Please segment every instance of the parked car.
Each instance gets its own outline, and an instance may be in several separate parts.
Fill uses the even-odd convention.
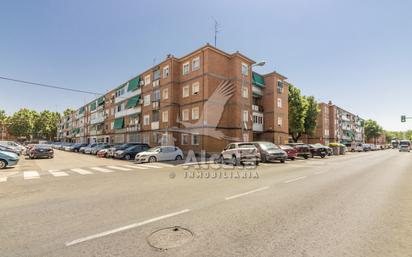
[[[135,161],[139,163],[146,162],[168,161],[173,160],[182,160],[184,156],[182,151],[179,147],[173,146],[158,146],[149,149],[143,152],[138,153],[135,157]]]
[[[239,164],[243,165],[246,163],[253,163],[258,165],[261,160],[261,157],[259,151],[253,143],[245,142],[240,142],[238,143],[231,143],[227,145],[221,153],[219,159],[220,163],[225,163],[228,161],[234,166]]]
[[[297,156],[302,158],[307,159],[311,156],[310,146],[306,144],[300,143],[289,143],[288,146],[294,147],[297,151]]]
[[[9,152],[19,155],[20,155],[20,153],[18,149],[9,147],[2,145],[0,145],[0,151]]]
[[[320,156],[318,157],[324,158],[328,155],[328,151],[327,147],[321,144],[310,144],[309,147],[310,147],[311,157],[314,158],[316,156]]]
[[[17,164],[19,160],[19,156],[16,154],[11,152],[5,151],[1,151],[0,149],[0,169],[3,169],[7,167],[8,166],[13,166],[17,165]]]
[[[72,151],[73,148],[72,147],[76,144],[74,143],[67,143],[63,148],[64,151]]]
[[[287,158],[293,161],[297,156],[297,150],[293,147],[286,145],[280,145],[280,148],[286,152],[287,156]]]
[[[410,150],[411,142],[408,140],[401,140],[399,143],[398,149],[399,147],[399,152],[410,152]]]
[[[371,151],[371,145],[369,144],[364,144],[362,145],[363,147],[363,151],[366,152]]]
[[[281,163],[285,163],[285,162],[288,157],[287,153],[278,146],[273,143],[269,142],[262,141],[258,141],[256,142],[252,142],[259,151],[261,159],[262,162],[275,161],[280,161]]]
[[[52,148],[48,145],[41,144],[37,144],[32,147],[29,153],[29,157],[30,159],[45,158],[54,158],[54,152]]]
[[[370,150],[372,151],[376,151],[377,150],[377,146],[374,144],[370,144]]]
[[[17,150],[20,153],[26,152],[24,151],[26,150],[24,146],[13,141],[0,141],[0,145]]]
[[[96,147],[91,148],[91,154],[96,155],[97,155],[97,152],[103,149],[107,149],[111,147],[111,145],[105,144],[100,144],[98,145],[94,146]]]
[[[120,150],[124,150],[131,146],[138,145],[142,143],[127,143],[125,144],[117,145],[113,146],[108,149],[108,152],[106,157],[114,157],[116,151]]]
[[[87,148],[89,152],[91,148],[97,145],[97,143],[91,143],[93,144],[89,144],[85,146],[79,148],[79,152],[81,153],[85,153],[85,151]]]
[[[117,150],[115,153],[113,157],[117,159],[123,159],[128,160],[135,159],[136,154],[143,152],[144,152],[150,149],[150,146],[147,144],[140,143],[142,144],[133,145],[123,150]]]
[[[107,147],[106,149],[102,149],[98,151],[96,155],[97,155],[97,157],[103,158],[107,157],[107,155],[109,150]]]

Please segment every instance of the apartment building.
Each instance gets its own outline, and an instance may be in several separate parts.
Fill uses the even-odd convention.
[[[304,140],[309,143],[319,143],[328,144],[334,142],[338,142],[349,146],[353,143],[357,142],[362,143],[365,141],[364,132],[364,120],[357,115],[335,105],[331,101],[328,103],[319,103],[319,107],[320,111],[317,118],[317,125],[315,135],[311,137],[307,136]]]
[[[81,107],[71,116],[62,118],[58,135],[60,140],[78,142],[105,142],[117,144],[128,142],[143,142],[154,146],[162,144],[173,144],[179,146],[184,151],[192,150],[198,152],[205,150],[210,153],[219,152],[231,141],[267,140],[278,143],[287,143],[288,123],[288,85],[285,77],[275,72],[263,75],[253,72],[252,68],[255,62],[239,52],[229,54],[208,44],[180,58],[169,55],[162,62],[132,78],[106,94]]]

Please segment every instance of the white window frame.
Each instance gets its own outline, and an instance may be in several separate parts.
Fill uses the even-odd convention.
[[[181,144],[184,145],[188,145],[189,143],[189,134],[183,134],[182,132],[181,137]],[[187,138],[187,142],[185,142],[184,138]]]
[[[144,79],[144,85],[146,86],[150,84],[151,80],[151,75],[149,74],[145,76]]]
[[[164,99],[168,99],[168,94],[169,96],[168,92],[168,88],[164,89],[163,88],[162,95],[163,100]]]
[[[282,108],[282,98],[277,98],[277,106],[278,108]]]
[[[162,114],[162,122],[168,122],[168,111],[163,111]]]
[[[148,114],[146,115],[144,115],[143,120],[143,125],[149,125],[150,123],[150,115]]]
[[[199,107],[195,107],[193,108],[192,109],[192,120],[195,120],[199,119],[200,113]]]
[[[241,64],[241,74],[245,76],[248,76],[249,74],[249,65],[243,62]]]
[[[192,95],[198,95],[200,91],[200,83],[198,82],[194,82],[192,85]]]
[[[243,120],[243,122],[248,122],[249,118],[248,116],[249,116],[248,110],[243,110],[242,116]]]
[[[249,91],[247,86],[242,86],[242,97],[244,98],[248,98]]]
[[[193,59],[192,60],[192,71],[194,71],[200,69],[200,57],[198,57],[200,56],[196,57]]]
[[[183,62],[182,69],[182,74],[185,75],[189,73],[190,71],[190,62],[185,62],[184,64]]]
[[[183,85],[182,92],[182,97],[184,98],[189,96],[190,94],[190,92],[189,85],[185,85],[184,87]]]
[[[279,116],[277,119],[277,125],[280,127],[284,126],[283,125],[283,118]]]
[[[163,79],[170,77],[169,76],[169,71],[170,73],[169,66],[168,64],[167,66],[163,67],[163,72],[162,76],[163,74]]]
[[[146,106],[150,105],[150,99],[151,101],[150,97],[151,98],[150,94],[146,95],[144,97],[144,106]]]
[[[186,109],[182,110],[182,121],[188,121],[189,119],[189,109]]]

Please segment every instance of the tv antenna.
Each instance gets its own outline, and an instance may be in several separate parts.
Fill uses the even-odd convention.
[[[217,35],[221,30],[220,31],[221,26],[220,22],[219,24],[217,20],[212,17],[214,21],[214,45],[216,48],[217,42]]]

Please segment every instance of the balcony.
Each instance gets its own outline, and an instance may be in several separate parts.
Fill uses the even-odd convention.
[[[135,124],[137,125],[132,125],[126,128],[126,131],[129,132],[136,132],[141,130],[141,128],[140,124]]]
[[[127,87],[126,90],[125,88],[126,92],[122,95],[117,97],[115,97],[115,102],[116,104],[125,100],[134,96],[141,94],[141,88],[139,88],[134,91],[127,91]]]
[[[252,107],[252,111],[255,112],[263,112],[263,106],[259,105],[254,105],[253,103]]]
[[[252,130],[255,132],[263,132],[263,113],[259,112],[253,112],[253,121]]]
[[[152,109],[155,110],[159,110],[160,108],[160,100],[154,100],[156,101],[152,101]]]
[[[155,88],[159,87],[160,83],[160,79],[158,79],[152,82],[153,88]]]
[[[256,86],[252,86],[252,93],[255,95],[259,96],[263,96],[263,92],[261,88]]]
[[[155,121],[157,122],[152,122],[151,124],[151,128],[152,130],[156,130],[159,129],[159,121]]]
[[[141,106],[135,106],[137,107],[121,110],[123,111],[117,112],[115,114],[115,118],[118,118],[134,114],[139,113],[141,113]]]
[[[90,123],[91,125],[100,123],[104,122],[105,118],[104,111],[102,114],[96,115],[91,117]]]

